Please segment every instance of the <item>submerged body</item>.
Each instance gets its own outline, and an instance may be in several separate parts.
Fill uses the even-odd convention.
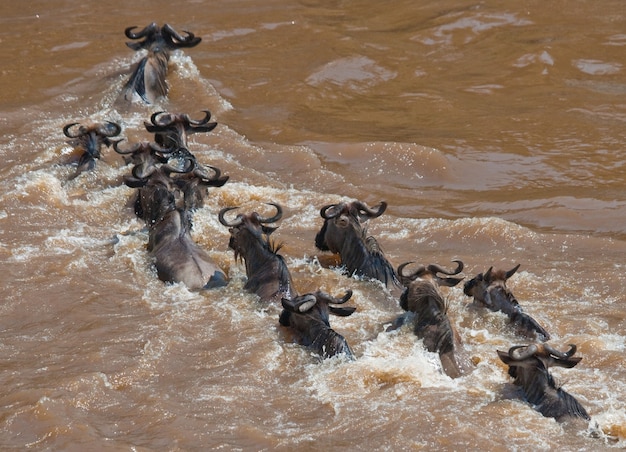
[[[428,351],[438,353],[445,373],[452,378],[457,378],[470,372],[473,367],[463,346],[460,336],[454,327],[448,315],[448,304],[440,290],[439,285],[451,287],[459,283],[463,278],[445,277],[439,277],[438,272],[449,276],[459,274],[463,268],[462,261],[456,261],[458,266],[455,271],[449,272],[436,264],[432,264],[427,267],[419,266],[412,274],[406,274],[402,271],[408,263],[399,266],[397,272],[400,282],[406,287],[400,298],[400,307],[413,315],[409,317],[403,316],[395,322],[396,327],[410,319],[413,324],[413,330],[416,335],[423,340]]]
[[[546,417],[552,417],[561,422],[572,419],[581,419],[587,422],[591,419],[585,408],[570,394],[557,385],[548,368],[554,366],[571,368],[577,365],[582,358],[573,356],[577,349],[575,345],[570,345],[569,352],[560,352],[545,344],[512,347],[508,352],[497,351],[499,358],[509,366],[509,375],[514,378],[514,384],[521,388],[527,401],[538,411]]]
[[[541,341],[546,341],[550,339],[549,333],[533,318],[524,312],[518,301],[506,285],[506,281],[516,272],[520,265],[518,265],[509,271],[499,270],[495,271],[490,267],[487,272],[479,274],[469,281],[464,284],[464,295],[472,297],[477,305],[485,307],[493,311],[500,311],[509,317],[510,323],[517,334]]]
[[[268,225],[277,221],[282,217],[282,208],[278,204],[268,203],[276,208],[276,214],[271,217],[262,217],[256,211],[249,214],[240,214],[232,221],[227,221],[224,214],[238,207],[226,207],[220,211],[218,217],[221,224],[228,227],[231,237],[229,241],[229,247],[235,252],[235,259],[241,258],[245,262],[247,281],[244,287],[247,291],[257,294],[263,302],[273,301],[277,302],[284,298],[291,299],[297,295],[291,275],[283,257],[278,253],[280,246],[275,245],[270,239],[270,234],[274,232],[277,228]]]
[[[342,298],[336,298],[318,290],[317,292],[295,297],[291,299],[282,298],[283,310],[279,319],[280,324],[293,330],[298,336],[301,344],[315,351],[322,359],[344,354],[350,360],[356,359],[345,338],[330,327],[329,313],[339,316],[349,316],[357,309],[353,307],[343,307],[335,306],[346,302],[352,297],[352,291],[348,291]]]
[[[393,267],[384,254],[380,246],[375,238],[367,234],[366,222],[370,219],[378,217],[384,213],[387,205],[384,201],[376,208],[369,208],[365,203],[358,201],[353,202],[327,205],[320,210],[320,214],[324,220],[324,224],[315,237],[315,246],[322,251],[330,251],[339,255],[348,275],[354,275],[378,280],[387,286],[399,284]]]

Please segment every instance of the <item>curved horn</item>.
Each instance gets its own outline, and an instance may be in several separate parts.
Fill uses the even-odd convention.
[[[229,180],[229,176],[221,176],[221,171],[219,168],[209,165],[203,165],[202,167],[198,166],[193,170],[193,174],[201,179],[201,183],[207,184],[213,186],[222,186]],[[210,168],[215,173],[210,177],[205,170],[205,168]]]
[[[407,278],[411,280],[414,280],[421,274],[426,270],[426,267],[423,265],[418,266],[416,270],[412,273],[408,275],[407,275],[403,273],[403,269],[408,265],[414,262],[412,261],[408,262],[406,262],[398,266],[397,270],[397,274],[401,277]]]
[[[192,47],[198,44],[201,40],[201,38],[196,38],[194,34],[188,31],[184,30],[183,31],[187,36],[183,36],[176,31],[173,27],[166,23],[163,25],[162,30],[163,33],[171,38],[172,38],[170,43],[178,47]]]
[[[201,110],[205,113],[205,117],[203,119],[197,120],[191,119],[189,115],[184,113],[183,117],[189,124],[194,125],[204,125],[208,123],[211,117],[211,112],[208,110]]]
[[[316,291],[315,296],[323,300],[328,303],[335,304],[344,304],[352,297],[353,293],[352,289],[348,289],[344,295],[340,298],[335,297],[329,294],[322,291]]]
[[[264,224],[269,223],[273,223],[281,219],[282,217],[283,212],[282,208],[279,204],[270,202],[266,204],[274,206],[277,210],[276,214],[274,216],[270,217],[260,217],[259,215],[258,219],[259,223]]]
[[[244,219],[240,216],[238,216],[231,222],[230,223],[226,221],[225,216],[226,213],[232,210],[238,209],[240,207],[226,207],[221,209],[218,215],[219,222],[223,225],[227,227],[235,227],[241,225]]]
[[[578,347],[574,344],[569,344],[570,349],[566,352],[562,352],[555,349],[546,343],[544,343],[543,346],[544,348],[549,354],[554,356],[558,358],[565,359],[569,358],[575,354]]]
[[[510,278],[519,268],[521,264],[519,264],[513,268],[505,273],[505,280]]]
[[[509,349],[509,355],[512,359],[516,361],[520,361],[528,358],[534,355],[538,350],[537,345],[533,344],[528,346],[514,346]]]
[[[124,150],[119,148],[119,143],[124,140],[123,139],[121,140],[117,140],[113,142],[113,148],[115,152],[122,155],[126,155],[134,153],[141,148],[147,144],[144,142],[137,143],[132,146],[129,150]]]
[[[325,206],[320,209],[320,213],[321,217],[327,220],[329,220],[335,218],[340,215],[343,209],[339,209],[334,213],[328,213],[328,210],[332,208],[336,208],[340,206],[342,206],[343,202],[342,204],[330,204]]]
[[[459,274],[463,270],[464,266],[463,262],[455,259],[451,261],[457,263],[457,267],[454,271],[449,271],[437,264],[432,264],[428,265],[427,269],[433,273],[433,274],[440,273],[447,275],[455,275]]]
[[[374,218],[378,217],[384,213],[387,207],[387,202],[383,201],[379,204],[377,208],[370,208],[364,203],[360,201],[355,201],[354,205],[358,210],[366,216],[370,218]]]
[[[131,31],[134,29],[139,27],[133,26],[126,28],[124,32],[127,38],[132,39],[139,39],[145,37],[149,33],[153,32],[158,28],[157,24],[154,22],[143,28],[140,32],[134,33]]]
[[[66,137],[71,138],[76,138],[84,134],[84,132],[80,130],[80,127],[75,135],[68,130],[74,126],[79,125],[79,123],[70,123],[63,127],[63,132]]]
[[[167,112],[163,111],[159,111],[152,114],[150,118],[150,122],[155,126],[162,127],[166,127],[170,125],[174,122],[174,116]],[[147,128],[149,124],[145,123]],[[164,116],[160,118],[160,116]]]
[[[491,276],[493,268],[493,266],[492,266],[484,273],[483,277],[484,281],[489,282],[491,281]]]

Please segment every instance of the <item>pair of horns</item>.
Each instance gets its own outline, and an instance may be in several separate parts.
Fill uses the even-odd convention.
[[[226,207],[221,209],[218,215],[218,218],[221,224],[228,227],[235,227],[241,225],[243,222],[244,216],[240,214],[233,221],[229,222],[225,219],[225,214],[232,210],[238,209],[240,207]],[[275,203],[267,203],[267,204],[275,207],[277,211],[275,215],[270,217],[261,217],[258,213],[254,212],[253,214],[256,219],[257,223],[263,224],[272,223],[278,221],[282,216],[283,212],[282,208],[279,204]]]
[[[351,203],[330,204],[321,208],[320,215],[325,219],[329,220],[337,217],[344,213],[349,213],[352,207],[353,208],[357,209],[359,215],[368,218],[376,218],[383,214],[387,207],[387,203],[383,201],[375,208],[371,208],[361,201],[355,201]]]

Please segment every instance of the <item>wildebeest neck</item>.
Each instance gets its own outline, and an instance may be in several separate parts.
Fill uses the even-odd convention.
[[[248,280],[244,288],[255,293],[264,301],[275,299],[279,300],[283,297],[291,299],[296,294],[289,271],[283,257],[277,253],[280,247],[275,245],[252,225],[245,221],[241,225],[230,229],[231,237],[229,245],[234,251],[236,259],[242,259],[245,264]]]
[[[513,314],[522,312],[521,306],[511,291],[500,282],[496,282],[487,288],[484,304],[490,309],[494,311],[501,311],[511,317]]]
[[[539,358],[534,358],[536,361],[536,365],[531,367],[524,367],[514,366],[510,367],[509,372],[515,379],[514,383],[523,389],[526,400],[530,403],[535,406],[535,409],[547,417],[553,417],[559,420],[569,416],[579,417],[586,420],[590,420],[590,417],[583,406],[570,394],[558,387],[553,377],[543,363]]]

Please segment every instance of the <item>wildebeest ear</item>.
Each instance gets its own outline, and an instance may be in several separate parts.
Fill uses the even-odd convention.
[[[461,277],[459,278],[451,277],[443,278],[437,277],[437,282],[438,280],[439,285],[450,287],[456,286],[458,284],[465,278]]]
[[[295,312],[296,312],[296,309],[294,305],[293,300],[285,298],[281,298],[281,303],[284,309],[288,311]]]
[[[126,42],[126,45],[130,48],[135,51],[138,51],[145,47],[145,41],[143,42]]]
[[[278,229],[277,227],[273,227],[262,225],[261,227],[264,234],[268,235],[268,236],[272,233],[277,229]]]
[[[508,365],[513,361],[508,352],[504,352],[499,350],[497,350],[497,353],[501,361]]]
[[[577,357],[561,358],[551,357],[548,367],[552,367],[554,366],[558,367],[571,368],[577,365],[582,359],[582,357]]]
[[[340,316],[346,317],[349,316],[356,311],[356,307],[340,307],[332,306],[328,306],[330,313],[331,313],[335,315]]]

